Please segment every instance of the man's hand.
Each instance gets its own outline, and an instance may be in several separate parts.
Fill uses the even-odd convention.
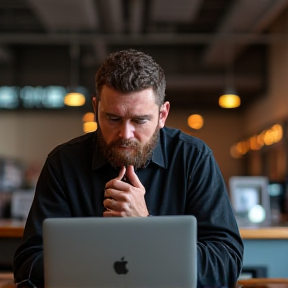
[[[105,210],[103,213],[103,217],[145,217],[149,215],[144,197],[146,191],[144,187],[137,176],[134,171],[134,167],[130,165],[127,168],[127,172],[125,167],[121,168],[119,175],[115,178],[106,183],[105,187],[104,200],[103,202]],[[125,176],[130,183],[127,183],[120,180]]]

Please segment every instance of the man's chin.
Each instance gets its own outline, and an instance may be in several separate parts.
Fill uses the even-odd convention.
[[[158,140],[159,134],[159,127],[156,128],[148,143],[142,145],[135,141],[125,140],[121,140],[108,144],[105,141],[101,132],[100,126],[97,132],[97,139],[101,150],[104,156],[113,167],[117,168],[130,165],[133,165],[135,170],[139,168],[144,168],[148,160],[152,158],[153,151],[155,147]]]
[[[136,160],[135,155],[136,157],[135,153],[133,153],[125,151],[126,152],[118,153],[114,156],[116,157],[112,157],[116,160],[114,161],[119,163],[118,164],[117,166],[121,167],[130,165],[134,165]]]
[[[117,153],[126,154],[135,154],[135,149],[136,151],[135,147],[125,147],[120,146],[116,147],[116,148],[117,149],[113,148],[119,152]]]
[[[122,156],[120,160],[119,157],[116,161],[116,159],[110,159],[110,163],[113,167],[118,168],[122,168],[124,166],[126,167],[130,165],[134,166],[135,165],[135,161],[132,161],[131,158],[129,159],[123,157]]]

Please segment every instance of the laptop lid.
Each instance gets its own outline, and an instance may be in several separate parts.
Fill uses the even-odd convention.
[[[195,288],[197,284],[197,227],[196,218],[192,216],[159,216],[155,217],[135,218],[48,218],[43,223],[44,266],[45,288],[60,288],[64,287],[75,288],[88,288],[93,287],[110,288],[114,287],[121,288],[157,288]]]

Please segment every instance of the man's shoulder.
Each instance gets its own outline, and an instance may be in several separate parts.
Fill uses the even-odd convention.
[[[82,135],[72,139],[55,147],[48,155],[48,157],[52,157],[56,155],[57,154],[66,154],[66,153],[70,154],[88,152],[88,151],[92,153],[92,150],[94,138],[95,133],[89,133]]]
[[[166,127],[162,129],[164,138],[166,138],[167,142],[173,145],[182,145],[186,147],[187,148],[195,149],[199,152],[204,153],[211,153],[211,150],[206,143],[202,140],[198,138],[188,134],[178,129]]]

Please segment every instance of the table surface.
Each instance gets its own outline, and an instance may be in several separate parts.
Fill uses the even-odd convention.
[[[240,228],[240,234],[243,240],[244,239],[287,239],[288,241],[288,226],[272,226],[270,227],[254,227]]]
[[[288,239],[288,225],[283,226],[260,227],[250,227],[240,228],[240,234],[243,239]],[[22,237],[25,223],[24,221],[14,220],[6,220],[2,219],[0,222],[0,237]]]
[[[262,287],[277,288],[287,288],[288,286],[288,279],[276,278],[277,279],[271,278],[251,278],[253,279],[239,280],[235,286],[235,288],[241,287],[246,288],[258,288]],[[13,274],[11,273],[0,273],[0,288],[16,288],[16,286],[14,283],[13,278]]]
[[[12,237],[10,238],[18,237],[22,237],[24,229],[25,222],[24,221],[14,220],[5,220],[1,219],[0,222],[0,237],[4,238],[7,237]]]
[[[14,284],[13,275],[12,273],[0,273],[0,288],[16,288],[16,285]]]

